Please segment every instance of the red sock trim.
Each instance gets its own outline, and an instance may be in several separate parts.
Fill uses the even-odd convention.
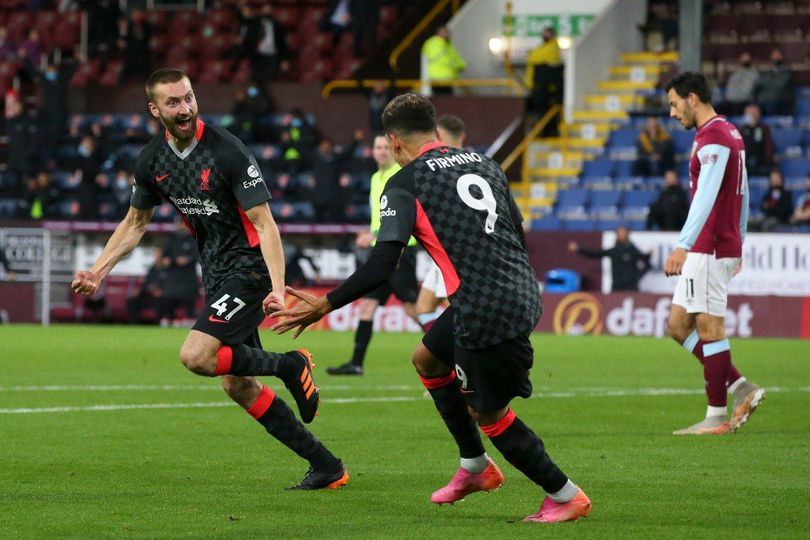
[[[481,430],[490,438],[501,435],[517,418],[513,410],[509,409],[506,415],[501,419],[495,423],[487,426],[481,426]]]
[[[421,382],[427,390],[437,389],[445,386],[451,383],[456,379],[456,375],[455,371],[451,371],[449,375],[442,377],[425,378],[420,375],[419,378]]]
[[[226,374],[230,373],[233,357],[233,352],[230,346],[223,345],[217,352],[217,363],[215,371],[216,376],[226,375]]]
[[[253,418],[258,419],[264,415],[271,405],[275,397],[274,393],[268,386],[263,386],[262,390],[254,403],[247,411]]]

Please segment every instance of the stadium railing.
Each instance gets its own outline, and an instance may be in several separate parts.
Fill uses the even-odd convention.
[[[524,96],[526,92],[523,86],[516,80],[507,78],[486,78],[484,79],[465,79],[434,81],[430,81],[431,86],[438,86],[460,88],[500,87],[511,90],[514,96]],[[322,97],[329,97],[335,89],[372,89],[381,79],[375,79],[353,80],[347,79],[345,80],[334,80],[325,84],[322,90]],[[424,81],[418,79],[396,79],[382,81],[386,87],[404,88],[419,92]]]
[[[389,57],[389,64],[394,71],[398,71],[398,60],[400,56],[424,31],[428,26],[450,3],[453,15],[459,10],[460,4],[460,0],[440,0],[420,21],[392,51]]]

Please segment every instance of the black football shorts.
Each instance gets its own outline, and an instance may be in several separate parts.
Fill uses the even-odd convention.
[[[418,297],[419,289],[419,285],[416,276],[416,247],[405,247],[398,266],[390,280],[369,293],[364,297],[367,298],[377,300],[381,305],[385,305],[392,293],[403,303],[415,303]]]
[[[262,308],[262,302],[271,289],[269,278],[252,273],[233,276],[225,280],[215,293],[206,297],[206,304],[193,328],[216,338],[226,345],[244,344],[253,347],[261,348],[261,344],[259,339],[258,328],[265,318]]]
[[[461,385],[461,390],[468,405],[478,412],[484,413],[497,411],[507,406],[514,397],[529,398],[532,393],[532,385],[529,375],[533,362],[533,349],[529,339],[529,333],[503,341],[495,345],[479,349],[467,349],[456,346],[454,352],[456,373]]]
[[[454,353],[455,345],[454,330],[453,309],[451,305],[435,320],[433,325],[427,333],[422,337],[422,342],[431,354],[448,367],[455,368]]]

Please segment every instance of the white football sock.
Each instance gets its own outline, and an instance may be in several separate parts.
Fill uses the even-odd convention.
[[[473,474],[481,473],[485,469],[487,465],[487,454],[486,453],[474,458],[460,458],[461,467]]]
[[[728,413],[726,406],[721,407],[717,407],[709,405],[707,407],[706,418],[721,416],[726,417]]]
[[[554,493],[548,493],[549,497],[554,501],[558,503],[565,503],[573,499],[577,494],[579,490],[577,486],[569,479],[565,485],[558,491]]]
[[[746,378],[742,376],[738,379],[728,387],[728,391],[732,393],[734,393],[739,386],[745,382],[746,382]]]

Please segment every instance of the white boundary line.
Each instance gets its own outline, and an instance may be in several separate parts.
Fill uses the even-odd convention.
[[[234,402],[226,401],[210,402],[133,404],[117,404],[31,408],[6,408],[0,409],[0,414],[24,414],[70,412],[88,412],[151,409],[172,409],[215,408],[235,406]],[[532,398],[568,398],[648,396],[687,395],[698,395],[703,394],[704,390],[676,388],[641,388],[637,389],[588,389],[575,391],[533,393]],[[383,402],[405,402],[426,401],[426,398],[419,396],[383,396],[381,397],[361,397],[339,398],[323,400],[324,403],[345,404]],[[765,388],[769,393],[805,393],[810,392],[810,387],[787,388],[781,387]]]
[[[52,392],[69,391],[92,392],[125,391],[221,391],[222,387],[218,385],[145,385],[132,384],[128,385],[35,385],[0,386],[0,392]],[[331,391],[358,390],[397,391],[404,391],[417,390],[421,388],[415,385],[381,385],[377,386],[349,385],[326,385],[318,387],[322,390]],[[274,385],[270,384],[270,388],[283,388],[282,384]]]

